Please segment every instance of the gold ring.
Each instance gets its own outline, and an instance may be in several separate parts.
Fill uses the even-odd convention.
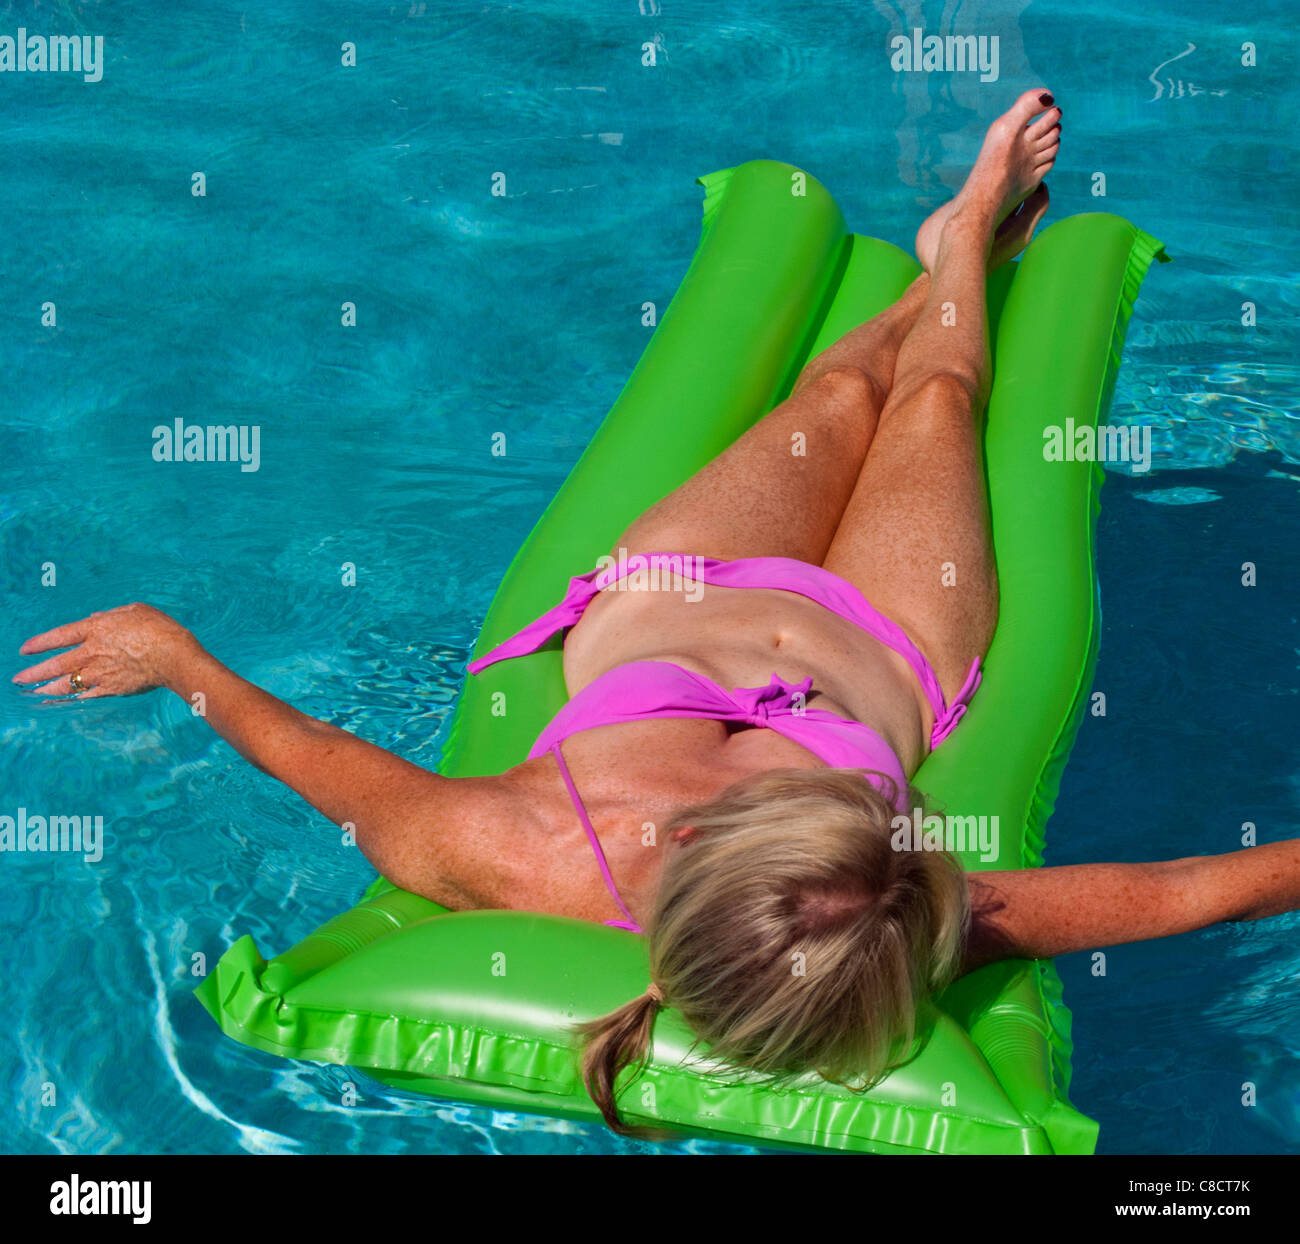
[[[70,676],[70,684],[73,691],[78,692],[84,691],[86,688],[79,671],[73,671]]]

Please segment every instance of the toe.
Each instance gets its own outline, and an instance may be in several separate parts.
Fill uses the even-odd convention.
[[[1059,124],[1051,127],[1035,138],[1032,134],[1032,126],[1030,134],[1030,148],[1036,152],[1041,151],[1055,144],[1059,144],[1061,137],[1061,128]]]
[[[1032,141],[1039,139],[1054,127],[1059,125],[1062,117],[1062,113],[1060,107],[1052,107],[1043,113],[1041,117],[1028,126],[1026,133],[1028,138]]]
[[[1023,124],[1027,124],[1030,118],[1053,106],[1054,102],[1052,95],[1046,88],[1038,88],[1024,93],[1017,101],[1010,112]]]

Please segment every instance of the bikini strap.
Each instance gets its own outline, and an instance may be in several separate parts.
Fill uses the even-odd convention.
[[[631,574],[639,572],[650,559],[665,558],[682,570],[685,554],[647,553],[628,558],[620,557],[614,565],[604,565],[570,579],[568,588],[562,601],[488,652],[467,664],[467,672],[473,676],[497,662],[534,653],[544,646],[554,635],[577,624],[595,595]]]
[[[554,757],[575,809],[587,835],[608,891],[616,904],[626,917],[628,921],[606,921],[605,924],[639,933],[643,932],[624,903],[615,884],[599,841],[561,751],[559,741],[549,749]]]
[[[570,579],[569,587],[562,601],[490,651],[467,665],[467,670],[472,676],[494,663],[535,652],[557,633],[575,625],[594,596],[601,589],[594,582],[598,570]]]
[[[977,657],[973,662],[966,678],[951,705],[945,707],[941,713],[937,714],[931,736],[931,750],[935,749],[951,734],[967,711],[968,704],[982,680],[980,662]],[[943,695],[940,691],[940,703]]]

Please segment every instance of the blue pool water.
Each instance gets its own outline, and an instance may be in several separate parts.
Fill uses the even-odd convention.
[[[853,227],[908,245],[917,221],[955,187],[986,123],[1021,89],[1047,82],[1065,107],[1065,150],[1051,180],[1054,214],[1113,209],[1164,240],[1178,262],[1152,272],[1133,323],[1113,419],[1153,428],[1154,470],[1110,474],[1099,535],[1105,625],[1097,681],[1110,711],[1085,721],[1049,834],[1048,864],[1175,857],[1232,850],[1247,820],[1264,841],[1297,836],[1297,611],[1293,556],[1300,543],[1300,421],[1297,417],[1297,37],[1281,2],[1239,8],[1175,0],[1145,6],[997,3],[942,4],[695,0],[643,17],[635,0],[365,4],[297,0],[262,6],[155,3],[9,5],[0,30],[104,35],[104,78],[2,74],[0,576],[5,596],[0,645],[18,670],[17,645],[35,631],[137,598],[176,614],[219,657],[276,694],[431,768],[494,582],[613,400],[646,343],[640,304],[666,305],[696,245],[701,173],[765,155],[806,167],[835,193]],[[355,899],[371,871],[306,804],[243,762],[170,696],[49,707],[12,691],[0,696],[3,808],[102,813],[110,829],[101,864],[54,856],[0,856],[0,1009],[13,1036],[0,1045],[0,1145],[14,1152],[618,1152],[637,1148],[590,1126],[403,1099],[364,1081],[357,1105],[342,1104],[349,1071],[280,1061],[225,1040],[190,995],[195,962],[250,932],[264,951],[283,949]],[[1109,951],[1105,977],[1082,954],[1059,961],[1076,1026],[1074,1102],[1101,1122],[1102,1152],[1268,1152],[1300,1149],[1300,997],[1295,915]],[[914,26],[1000,36],[1000,80],[894,74],[886,36]],[[261,426],[261,468],[154,462],[150,430],[176,419]],[[642,67],[640,45],[659,35],[658,65]],[[356,69],[338,64],[346,40],[359,45]],[[339,327],[341,303],[356,303],[357,327]],[[1241,66],[1243,40],[1258,44],[1258,65]],[[488,194],[493,173],[507,174],[507,198]],[[1242,563],[1258,566],[1258,587],[1241,587]],[[507,457],[490,455],[492,433],[507,433]],[[339,586],[343,562],[356,564],[357,587]]]

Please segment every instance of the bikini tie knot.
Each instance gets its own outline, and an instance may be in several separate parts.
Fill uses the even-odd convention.
[[[966,713],[968,708],[967,704],[960,703],[953,705],[936,726],[932,739],[932,749],[947,738],[954,730]]]
[[[788,715],[802,711],[812,687],[812,678],[808,677],[797,684],[789,683],[774,674],[769,684],[764,687],[734,689],[733,695],[747,723],[757,726],[765,726],[772,715]]]

